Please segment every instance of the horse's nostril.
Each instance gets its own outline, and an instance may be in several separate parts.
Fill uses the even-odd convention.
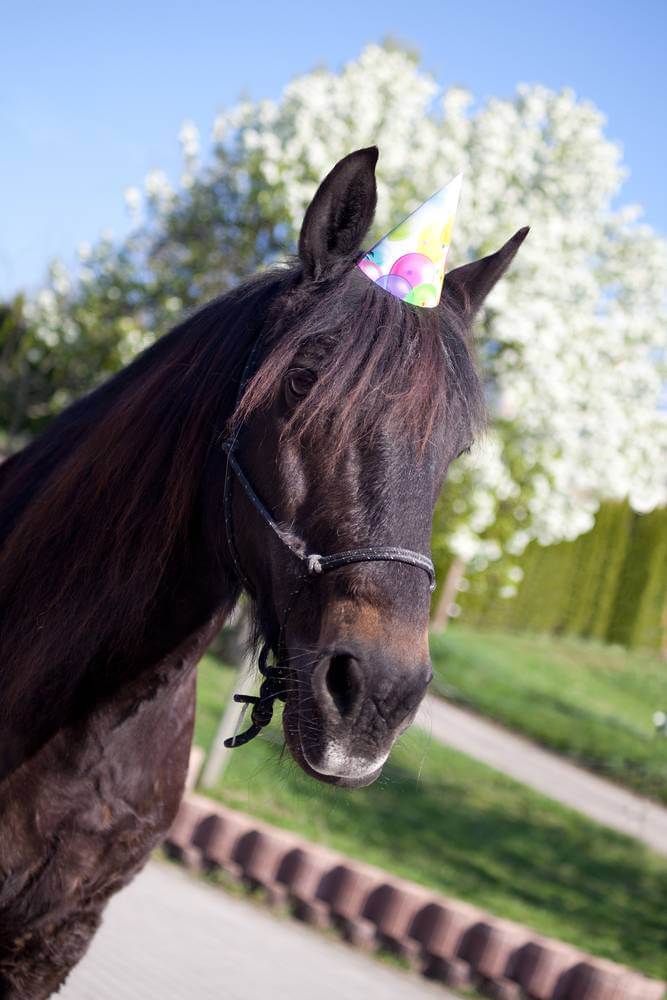
[[[358,702],[362,687],[361,672],[356,660],[347,654],[338,654],[331,657],[325,677],[326,687],[340,715],[344,718],[351,714]]]

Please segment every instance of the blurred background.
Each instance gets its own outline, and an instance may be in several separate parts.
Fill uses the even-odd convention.
[[[526,223],[532,230],[509,276],[495,289],[478,324],[478,352],[491,414],[489,433],[452,468],[436,512],[432,546],[440,583],[433,602],[434,704],[403,740],[376,786],[351,793],[313,784],[282,756],[277,729],[209,771],[206,795],[427,886],[655,976],[667,977],[667,842],[652,823],[665,822],[667,799],[667,419],[666,373],[667,195],[664,182],[667,7],[662,2],[500,3],[338,4],[118,3],[111,8],[68,1],[7,9],[0,77],[0,453],[23,447],[63,407],[121,367],[194,307],[294,249],[303,213],[319,181],[341,155],[374,142],[380,147],[378,210],[370,243],[461,170],[465,177],[449,267],[492,251]],[[566,791],[567,776],[519,781],[512,765],[491,767],[481,750],[486,719],[523,738],[547,750],[633,798],[612,800],[619,820],[601,823],[587,796]],[[223,634],[201,668],[196,743],[209,751],[244,657],[242,619]],[[439,706],[458,710],[474,729],[457,744]],[[641,818],[631,830],[622,824],[633,808]]]

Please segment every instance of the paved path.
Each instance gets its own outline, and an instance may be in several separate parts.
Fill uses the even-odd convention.
[[[483,762],[549,797],[575,809],[602,824],[640,840],[657,852],[667,856],[667,809],[592,774],[494,723],[453,705],[440,698],[428,696],[417,715],[417,725],[433,734],[434,738]]]
[[[373,998],[392,1000],[454,1000],[454,996],[440,986],[388,966],[287,918],[279,919],[254,904],[207,885],[166,864],[151,862],[137,879],[110,902],[102,927],[86,956],[57,997],[66,1000],[253,1000],[264,997],[275,1000],[350,1000]]]

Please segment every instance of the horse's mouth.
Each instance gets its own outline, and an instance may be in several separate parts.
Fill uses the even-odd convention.
[[[344,788],[361,788],[370,785],[378,778],[382,771],[386,756],[381,761],[377,767],[361,772],[351,768],[350,774],[332,773],[318,769],[317,765],[311,762],[301,734],[301,721],[300,694],[297,683],[292,686],[291,696],[286,700],[282,718],[286,744],[293,758],[303,771],[309,776],[320,782]]]

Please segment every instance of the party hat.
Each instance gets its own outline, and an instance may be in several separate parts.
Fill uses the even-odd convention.
[[[379,241],[364,256],[356,265],[376,284],[396,297],[417,306],[429,308],[437,306],[440,300],[445,272],[445,267],[463,177],[460,173],[448,184],[440,189]]]

